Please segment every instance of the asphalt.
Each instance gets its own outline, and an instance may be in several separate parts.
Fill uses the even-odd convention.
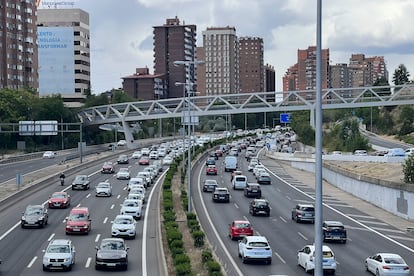
[[[379,220],[391,225],[400,230],[408,232],[414,235],[414,221],[412,221],[402,218],[384,210],[370,203],[352,195],[323,180],[322,187],[324,195],[335,197],[352,206],[369,214]],[[262,162],[270,161],[273,169],[282,170],[290,176],[311,188],[315,189],[315,175],[309,172],[297,169],[291,167],[289,161],[276,159],[272,158],[272,156],[268,156],[262,155],[261,158]]]

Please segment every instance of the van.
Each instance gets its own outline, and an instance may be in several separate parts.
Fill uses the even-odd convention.
[[[236,170],[237,168],[237,157],[235,156],[226,156],[224,161],[225,165],[225,172],[231,172]]]
[[[243,175],[235,175],[233,180],[232,187],[233,185],[233,190],[238,190],[236,189],[244,190],[247,184],[247,177]]]

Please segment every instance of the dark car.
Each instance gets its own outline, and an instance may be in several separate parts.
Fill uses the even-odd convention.
[[[29,227],[44,227],[48,222],[48,213],[46,208],[42,205],[29,205],[22,214],[21,221],[21,226],[22,228]]]
[[[322,226],[323,228],[323,241],[338,241],[344,243],[346,243],[347,239],[347,232],[344,225],[341,222],[337,221],[324,221]]]
[[[214,192],[214,191],[218,186],[217,181],[213,179],[207,179],[204,181],[203,188],[203,192]]]
[[[216,160],[218,160],[218,156],[219,157],[216,153],[216,151],[210,151],[209,153],[209,157],[214,158]]]
[[[261,197],[261,188],[259,184],[257,183],[247,183],[245,188],[244,191],[244,196],[248,197],[252,197],[259,198]]]
[[[112,162],[105,162],[102,167],[101,172],[102,173],[107,173],[111,174],[115,173],[115,171],[114,166]]]
[[[118,158],[117,163],[120,164],[129,164],[129,159],[127,155],[125,154],[121,154]]]
[[[96,254],[95,265],[95,269],[100,270],[98,269],[113,268],[120,268],[127,271],[128,263],[128,248],[123,238],[106,238],[101,241],[100,245],[96,247],[97,250]]]
[[[220,188],[215,188],[215,189],[212,196],[212,201],[215,202],[224,202],[229,203],[230,201],[230,194],[227,188],[219,187]]]
[[[211,157],[210,157],[206,160],[206,164],[207,166],[210,165],[215,165],[216,163],[215,158]]]
[[[310,204],[297,204],[293,209],[291,218],[297,222],[300,222],[305,221],[310,222],[313,224],[315,220],[315,210],[314,205]]]
[[[86,190],[90,188],[90,184],[89,177],[86,175],[76,175],[76,176],[72,183],[72,190],[79,189]]]
[[[270,216],[270,206],[269,202],[265,199],[254,199],[254,200],[250,202],[249,209],[249,213],[253,215],[253,216],[258,215]]]

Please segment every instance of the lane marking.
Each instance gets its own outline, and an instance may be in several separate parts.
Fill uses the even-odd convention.
[[[88,257],[85,265],[85,268],[89,268],[91,263],[92,259],[91,257]]]
[[[282,263],[286,264],[286,261],[280,256],[282,255],[280,255],[276,252],[274,252],[275,256],[277,256],[280,260]]]
[[[99,240],[101,235],[99,234],[97,234],[95,239],[95,243],[97,243]]]
[[[303,239],[307,241],[309,239],[300,232],[297,232],[299,236],[303,238]]]
[[[103,221],[103,224],[106,224],[108,220],[108,217],[105,217]]]
[[[368,224],[373,224],[387,226],[391,226],[387,223],[377,221],[361,220],[359,220],[360,222]]]
[[[376,219],[375,217],[367,215],[350,214],[345,214],[351,217],[363,218]]]
[[[113,203],[110,208],[111,210],[114,209],[115,205]]]
[[[280,216],[279,218],[284,222],[287,223],[287,220]]]
[[[34,256],[32,260],[31,260],[27,266],[27,268],[31,268],[36,260],[37,260],[37,256]]]
[[[55,234],[56,233],[52,233],[49,237],[47,241],[49,242],[54,238]]]

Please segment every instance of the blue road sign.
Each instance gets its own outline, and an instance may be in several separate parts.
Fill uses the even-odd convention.
[[[280,123],[290,123],[290,113],[281,113],[280,116]]]

